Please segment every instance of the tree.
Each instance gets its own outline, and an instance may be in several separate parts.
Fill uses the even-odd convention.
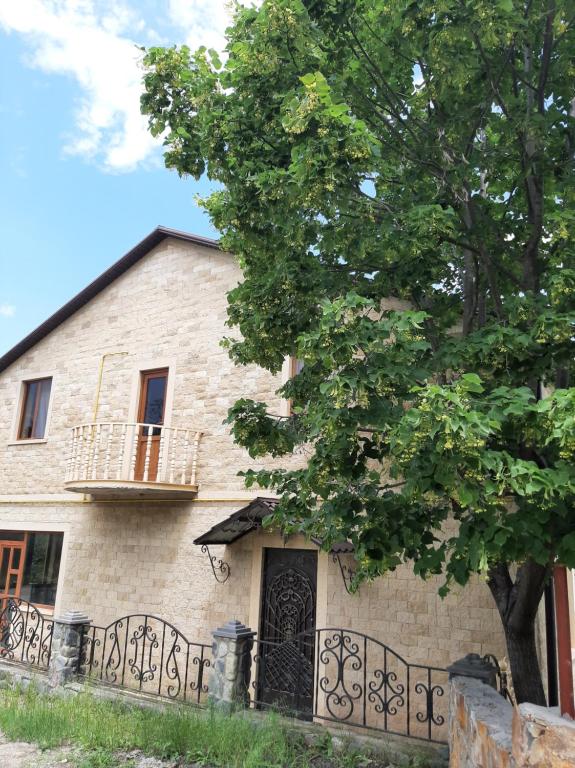
[[[306,364],[281,392],[294,402],[294,416],[283,420],[268,413],[265,404],[241,399],[229,412],[234,436],[253,456],[289,454],[297,445],[307,445],[308,457],[302,469],[246,472],[246,480],[282,494],[275,521],[290,529],[321,537],[326,547],[343,536],[353,542],[363,578],[372,578],[409,560],[419,575],[445,573],[445,591],[479,573],[487,579],[504,627],[515,690],[519,701],[546,702],[536,655],[534,619],[553,564],[575,565],[575,388],[568,386],[574,365],[575,227],[573,56],[575,52],[573,0],[265,0],[259,10],[237,7],[223,63],[215,51],[153,48],[147,50],[143,110],[155,135],[165,134],[166,166],[197,178],[205,172],[221,186],[203,202],[227,249],[238,255],[244,280],[229,296],[229,323],[242,333],[226,342],[233,360],[278,371],[286,355],[298,355]]]

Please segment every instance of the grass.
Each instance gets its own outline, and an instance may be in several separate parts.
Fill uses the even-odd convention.
[[[189,707],[156,711],[99,699],[87,693],[64,698],[42,694],[30,686],[26,691],[7,689],[0,692],[0,729],[10,741],[34,742],[44,749],[70,744],[80,746],[85,751],[77,764],[78,768],[113,768],[120,764],[114,754],[120,751],[140,750],[144,753],[162,758],[182,758],[193,763],[224,768],[310,768],[328,765],[334,768],[376,768],[389,762],[374,759],[351,748],[336,754],[331,749],[329,734],[316,748],[307,747],[301,734],[285,727],[273,713],[261,721],[235,715],[228,715],[215,711],[199,711]],[[425,766],[415,758],[411,766]]]

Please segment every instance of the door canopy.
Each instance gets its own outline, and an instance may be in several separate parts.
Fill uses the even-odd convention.
[[[273,513],[279,502],[279,499],[264,497],[257,497],[246,506],[231,515],[211,528],[193,541],[195,545],[207,546],[216,545],[230,545],[249,533],[261,529],[265,518]],[[351,554],[354,550],[351,542],[341,541],[334,544],[331,549],[332,554]],[[313,543],[321,548],[321,539],[312,538]]]

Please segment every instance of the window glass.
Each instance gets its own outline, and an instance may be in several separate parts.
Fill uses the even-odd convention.
[[[38,382],[28,382],[26,385],[26,389],[21,428],[19,437],[22,439],[27,439],[32,437],[34,422],[34,415],[38,385]]]
[[[11,573],[9,577],[8,594],[12,596],[16,596],[17,585],[18,579],[18,573]]]
[[[55,605],[57,583],[61,558],[63,538],[63,533],[50,533],[36,532],[29,534],[24,565],[21,593],[20,597],[32,603],[42,605]]]
[[[9,563],[11,554],[11,548],[5,548],[7,549],[2,548],[0,552],[0,590],[4,591],[7,579]]]
[[[25,383],[25,390],[21,421],[18,439],[40,439],[44,437],[45,433],[52,380],[51,378],[46,378]]]
[[[20,531],[0,530],[0,543],[7,541],[24,541],[25,533]]]
[[[292,358],[292,376],[295,376],[299,374],[303,369],[304,365],[304,361],[298,358]]]
[[[163,421],[165,392],[166,386],[166,377],[162,375],[158,377],[150,378],[147,381],[146,403],[145,405],[144,422],[150,424],[161,424]]]
[[[38,438],[44,437],[47,419],[48,408],[51,388],[51,379],[47,379],[39,382],[38,405],[37,414],[33,432],[33,437]]]
[[[294,356],[291,356],[289,360],[289,374],[290,378],[296,377],[303,369],[304,365],[304,361]],[[288,415],[293,415],[293,403],[290,399],[288,402]]]

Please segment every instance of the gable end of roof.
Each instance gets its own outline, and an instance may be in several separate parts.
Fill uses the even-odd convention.
[[[219,250],[219,244],[217,240],[187,233],[179,230],[159,226],[122,257],[46,320],[0,358],[0,373],[66,320],[140,260],[165,239],[170,238]]]

